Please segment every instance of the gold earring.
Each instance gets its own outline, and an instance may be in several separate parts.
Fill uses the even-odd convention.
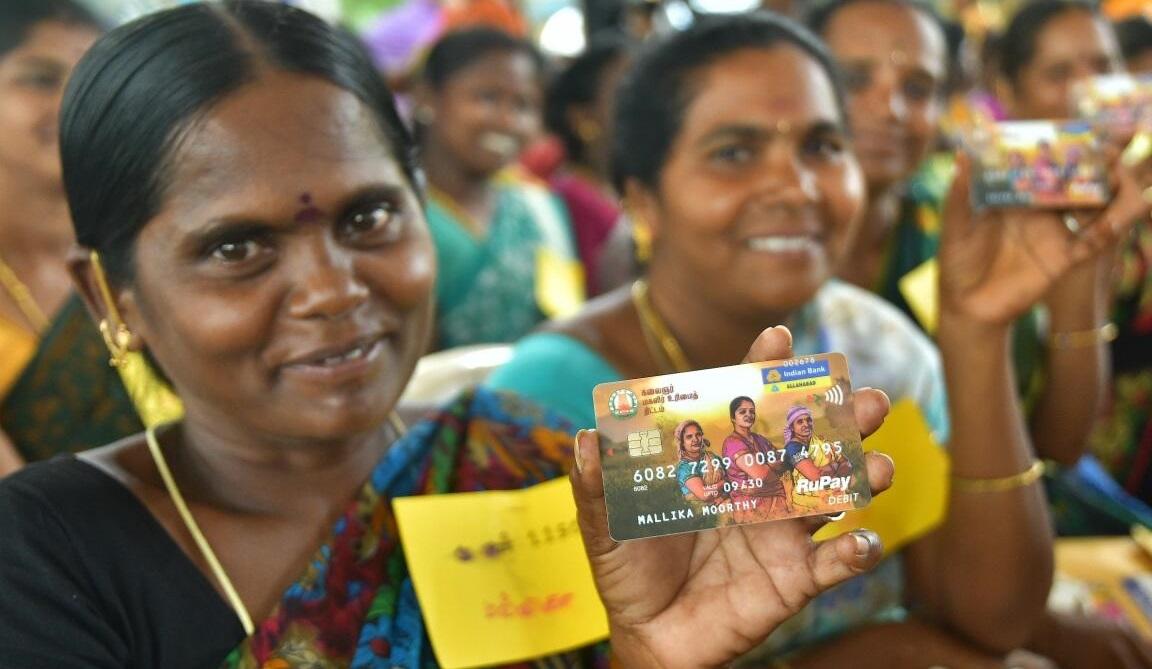
[[[577,136],[585,143],[590,143],[600,138],[602,134],[602,127],[596,122],[591,120],[585,119],[579,122],[575,128]]]
[[[94,250],[90,252],[90,259],[93,269],[94,278],[102,298],[108,316],[99,322],[99,329],[105,344],[110,353],[109,365],[113,367],[120,367],[124,365],[130,350],[132,336],[131,332],[121,318],[111,294],[110,288],[98,252]]]
[[[131,342],[131,333],[123,323],[118,323],[114,326],[110,324],[109,319],[103,319],[99,324],[100,331],[106,346],[110,353],[109,366],[120,368],[124,363],[130,350],[129,346]]]
[[[114,302],[98,253],[93,250],[90,255],[94,277],[109,316],[100,322],[99,329],[110,354],[109,364],[116,368],[123,385],[144,425],[150,427],[180,419],[183,415],[183,405],[179,398],[151,367],[141,352],[131,350],[132,333],[123,321]]]
[[[631,225],[634,253],[636,260],[641,264],[647,263],[651,256],[652,246],[652,237],[651,230],[640,217],[631,217]]]

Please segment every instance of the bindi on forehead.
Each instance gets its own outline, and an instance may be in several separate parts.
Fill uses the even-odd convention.
[[[322,220],[325,216],[323,211],[315,205],[312,194],[308,192],[304,192],[299,196],[298,201],[301,207],[294,217],[294,221],[298,223],[312,223]]]

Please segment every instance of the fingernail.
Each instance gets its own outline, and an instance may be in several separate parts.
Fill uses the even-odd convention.
[[[1147,204],[1152,204],[1152,187],[1147,187],[1142,192],[1142,198]]]
[[[1125,166],[1130,167],[1137,165],[1143,161],[1150,155],[1152,155],[1152,133],[1148,132],[1141,132],[1134,137],[1125,149],[1121,157],[1121,161]]]
[[[872,530],[858,529],[851,532],[856,543],[855,557],[863,559],[869,557],[879,545],[879,538]]]
[[[890,464],[890,468],[893,473],[889,479],[890,485],[894,485],[895,478],[896,466],[894,460],[891,456],[886,453],[878,451],[873,451],[874,456],[882,457],[887,460]]]
[[[581,452],[581,446],[580,439],[586,430],[581,429],[577,432],[574,438],[574,446],[573,446],[575,465],[578,473],[583,474],[583,460]]]

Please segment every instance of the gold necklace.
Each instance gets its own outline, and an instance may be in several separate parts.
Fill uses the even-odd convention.
[[[223,567],[191,513],[172,475],[162,451],[159,446],[152,427],[146,429],[146,438],[153,460],[169,494],[186,527],[211,570],[213,575],[221,585],[230,604],[239,618],[247,637],[251,636],[255,630],[250,614]]]
[[[692,368],[679,342],[671,332],[650,301],[649,286],[646,279],[640,278],[633,283],[631,293],[632,300],[640,319],[641,326],[649,351],[666,371],[679,372],[691,371]]]
[[[44,312],[35,301],[26,285],[20,279],[0,255],[0,284],[12,298],[28,323],[32,326],[35,333],[39,334],[43,332],[49,327],[50,323]]]
[[[190,511],[166,461],[164,454],[156,439],[153,426],[146,429],[146,439],[152,458],[170,496],[183,522],[216,579],[220,584],[230,604],[238,616],[247,637],[251,636],[255,630],[251,616],[234,585]],[[389,418],[391,424],[400,437],[406,434],[407,428],[396,412],[392,412]]]

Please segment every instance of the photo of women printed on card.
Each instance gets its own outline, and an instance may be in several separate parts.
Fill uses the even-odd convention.
[[[791,473],[792,503],[798,507],[812,509],[824,504],[827,493],[823,491],[822,481],[852,476],[852,467],[845,455],[841,444],[827,441],[816,435],[812,412],[807,406],[797,405],[789,409],[785,418],[785,462]]]
[[[741,365],[601,384],[594,390],[606,505],[611,536],[618,541],[848,510],[865,506],[870,498],[866,480],[852,473],[862,466],[863,453],[854,413],[848,369],[842,354],[826,354],[790,360]]]
[[[736,512],[738,522],[746,522],[755,518],[779,517],[791,512],[789,500],[782,478],[786,471],[783,459],[778,456],[776,447],[765,437],[753,431],[757,421],[756,404],[750,397],[739,396],[730,401],[729,414],[733,426],[732,433],[724,440],[723,455],[732,462],[727,472],[727,488],[732,502],[759,501],[753,508],[744,509],[740,503],[741,510]]]
[[[1050,208],[1087,207],[1101,205],[1108,197],[1108,185],[1095,133],[1088,122],[1013,121],[987,125],[974,130],[969,142],[974,158],[973,202],[980,206]]]
[[[703,429],[699,422],[691,418],[678,424],[672,433],[679,450],[680,460],[676,470],[681,492],[687,501],[708,502],[715,502],[727,496],[722,488],[726,469],[720,456],[710,451],[710,442],[705,438]]]
[[[1152,75],[1108,74],[1086,78],[1073,85],[1072,95],[1079,117],[1088,121],[1096,128],[1122,135],[1134,132],[1141,127],[1152,123]]]

